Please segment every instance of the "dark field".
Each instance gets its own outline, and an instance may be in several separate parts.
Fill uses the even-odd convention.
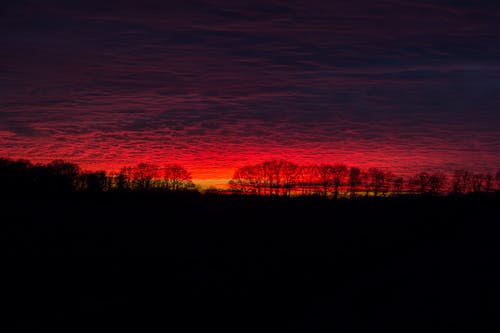
[[[70,196],[62,198],[4,199],[2,205],[1,239],[4,257],[2,264],[5,316],[20,331],[108,331],[113,332],[194,331],[214,331],[349,332],[359,328],[417,330],[436,328],[442,331],[498,331],[497,317],[499,302],[499,197],[425,198],[396,198],[331,201],[318,198],[280,199],[189,195],[183,196],[135,195]]]

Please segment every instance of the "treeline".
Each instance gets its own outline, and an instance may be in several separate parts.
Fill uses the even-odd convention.
[[[177,192],[182,191],[191,191],[195,189],[190,173],[180,165],[174,164],[168,164],[161,167],[143,162],[135,166],[122,168],[119,172],[108,173],[104,171],[83,171],[77,164],[66,162],[62,160],[55,160],[47,164],[33,164],[26,160],[16,160],[0,158],[0,193],[6,194],[25,193],[62,193],[85,192],[93,193],[106,192],[134,192],[167,191]]]
[[[440,172],[431,173],[427,172],[420,172],[411,177],[406,179],[389,171],[376,168],[371,168],[364,170],[354,166],[350,167],[344,164],[298,165],[292,162],[272,160],[257,164],[241,167],[236,170],[229,184],[232,191],[246,194],[287,196],[296,195],[318,195],[336,198],[342,197],[371,196],[383,196],[420,195],[437,196],[451,194],[457,195],[469,193],[492,193],[500,190],[500,170],[495,175],[478,173],[465,170],[458,170],[451,174]]]
[[[272,196],[318,195],[333,198],[351,198],[361,196],[373,196],[378,197],[412,195],[426,195],[430,196],[453,195],[472,193],[483,193],[490,194],[500,190],[500,171],[494,175],[461,170],[448,174],[441,172],[421,172],[407,178],[395,174],[390,171],[377,168],[362,169],[342,164],[299,165],[288,161],[273,160],[238,168],[229,182],[229,187],[225,190],[215,190],[216,193],[245,194]],[[197,191],[191,175],[186,169],[177,164],[168,164],[161,166],[141,162],[137,166],[123,167],[119,172],[93,171],[83,171],[79,165],[61,160],[55,160],[47,164],[34,164],[26,160],[16,160],[0,158],[0,194],[47,193],[67,193],[82,192],[89,193],[112,192],[174,192]]]

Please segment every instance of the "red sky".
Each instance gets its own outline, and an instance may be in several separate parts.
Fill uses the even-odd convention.
[[[446,1],[312,1],[305,3],[297,1],[187,1],[174,5],[159,1],[32,1],[8,1],[0,15],[0,156],[46,162],[59,158],[79,163],[85,168],[113,170],[140,162],[181,164],[191,171],[195,180],[209,179],[213,182],[224,182],[236,167],[275,158],[306,164],[328,162],[341,162],[362,167],[378,166],[406,175],[421,170],[452,170],[463,167],[481,171],[496,171],[500,164],[500,6],[497,1],[454,2]]]

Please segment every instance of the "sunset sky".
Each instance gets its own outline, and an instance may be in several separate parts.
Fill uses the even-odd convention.
[[[123,166],[146,162],[158,164],[179,163],[192,172],[194,180],[206,184],[224,183],[236,167],[275,158],[301,163],[342,162],[364,168],[374,166],[390,169],[396,173],[407,174],[422,170],[452,170],[463,167],[481,171],[500,170],[500,0],[439,0],[261,1],[200,0],[196,1],[95,1],[17,0],[1,2],[0,12],[0,157],[22,158],[45,163],[57,158],[79,163],[84,169],[116,170]]]

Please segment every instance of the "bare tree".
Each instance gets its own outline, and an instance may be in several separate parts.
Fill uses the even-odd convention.
[[[446,189],[447,185],[447,175],[441,172],[437,172],[432,174],[425,172],[421,172],[414,176],[410,181],[410,185],[413,191],[422,195],[438,195],[442,193]]]
[[[349,193],[350,197],[355,197],[357,192],[359,189],[362,183],[361,170],[357,167],[351,167],[349,171]]]
[[[400,176],[398,176],[394,178],[393,183],[393,191],[395,195],[401,195],[403,192],[404,182],[404,178]]]
[[[429,179],[429,193],[432,195],[439,195],[443,193],[448,186],[448,182],[447,181],[448,177],[444,173],[440,172],[436,172],[431,175]]]
[[[168,191],[174,191],[185,190],[193,188],[192,177],[190,173],[186,169],[181,166],[177,164],[167,164],[163,170],[163,180],[165,187]]]
[[[271,160],[251,166],[247,166],[237,169],[230,183],[232,187],[240,191],[268,195],[282,195],[289,196],[295,193],[305,195],[315,193],[321,194],[326,197],[331,195],[334,199],[345,193],[354,198],[359,192],[364,191],[366,196],[372,195],[376,196],[401,195],[407,193],[417,193],[423,195],[442,195],[451,187],[452,193],[466,193],[472,191],[478,192],[483,191],[490,193],[500,182],[500,170],[495,177],[490,174],[477,174],[464,170],[457,170],[449,183],[447,174],[440,172],[421,172],[412,177],[406,182],[404,178],[387,171],[377,168],[370,168],[365,172],[356,167],[349,168],[342,163],[301,166],[288,161]]]
[[[158,167],[152,164],[144,163],[140,163],[134,167],[125,167],[121,169],[116,181],[120,183],[117,187],[121,189],[130,189],[138,191],[147,191],[153,189],[154,182],[152,181],[159,179],[159,171]]]
[[[298,171],[297,178],[297,185],[300,189],[302,195],[308,195],[316,192],[316,185],[318,182],[318,167],[315,165],[309,165],[307,166],[301,166]]]
[[[254,192],[257,192],[258,195],[263,194],[265,194],[266,190],[268,187],[264,172],[264,168],[262,163],[250,167],[252,168],[249,170],[250,182]]]
[[[495,176],[495,189],[496,191],[500,191],[500,170],[498,171],[497,172]]]
[[[132,167],[122,167],[118,173],[113,177],[114,183],[114,187],[118,192],[128,191],[133,189],[132,182]]]
[[[107,187],[108,183],[108,178],[105,171],[98,171],[94,172],[85,172],[79,175],[79,190],[87,192],[96,193],[105,191]]]
[[[283,189],[283,195],[290,196],[292,192],[295,188],[297,184],[298,173],[300,170],[299,166],[294,163],[287,161],[280,161],[279,166],[279,171]]]
[[[422,195],[429,193],[429,185],[431,176],[429,173],[425,172],[420,172],[410,179],[410,185],[412,189],[412,191]]]
[[[281,177],[280,170],[280,163],[275,160],[270,161],[262,162],[261,167],[262,173],[262,177],[269,190],[269,195],[278,195],[281,182],[280,175]]]
[[[334,177],[334,169],[332,165],[328,164],[322,164],[317,167],[318,176],[318,184],[321,186],[323,195],[325,198],[328,194],[328,192],[333,183]]]
[[[268,188],[269,194],[271,197],[274,193],[275,195],[275,190],[279,185],[279,176],[277,173],[277,161],[273,160],[274,161],[267,161],[262,163],[261,166],[262,174],[260,175],[262,178],[263,182],[266,186]]]
[[[16,161],[0,158],[0,191],[7,192],[22,192],[57,193],[68,193],[82,191],[94,193],[108,191],[146,191],[165,188],[174,191],[195,188],[190,175],[183,167],[173,164],[166,165],[162,172],[154,164],[141,163],[133,167],[123,167],[118,173],[114,172],[107,175],[105,171],[90,171],[82,172],[78,165],[60,160],[55,160],[47,164],[33,164],[22,160]]]
[[[471,183],[472,173],[466,170],[456,170],[454,173],[451,184],[453,194],[463,194],[471,191]]]
[[[386,196],[390,195],[393,190],[394,186],[394,182],[397,177],[396,175],[389,171],[384,171],[384,179],[382,184],[381,185],[380,189],[380,193],[382,196]]]
[[[37,184],[40,180],[39,178],[43,178],[45,170],[40,170],[28,161],[24,160],[13,160],[4,158],[0,158],[0,191],[6,193],[19,193],[34,190]],[[41,171],[43,172],[36,172]]]
[[[483,192],[485,187],[486,187],[486,182],[487,180],[485,175],[483,174],[471,174],[471,186],[472,190],[474,193],[478,193]]]
[[[76,190],[78,182],[78,178],[81,171],[80,167],[77,164],[66,162],[62,160],[55,160],[47,165],[47,169],[51,176],[51,186],[54,192],[72,192]]]
[[[370,190],[376,198],[384,189],[384,186],[386,186],[386,173],[383,171],[377,168],[371,168],[368,170],[368,174],[369,180],[368,185]]]
[[[269,185],[265,177],[263,167],[261,163],[256,165],[250,165],[241,167],[237,169],[233,175],[232,179],[230,183],[231,187],[237,190],[241,193],[255,193],[259,195],[266,194],[266,190]]]
[[[494,183],[494,178],[492,174],[490,173],[489,173],[485,175],[485,181],[484,188],[486,193],[490,193],[493,191]]]
[[[272,160],[250,166],[245,166],[237,169],[234,174],[230,183],[231,187],[243,193],[250,193],[274,195],[284,195],[289,196],[296,189],[299,175],[301,168],[297,165],[288,161],[280,161]]]
[[[339,194],[339,189],[346,183],[346,179],[349,173],[349,170],[346,165],[342,164],[334,164],[332,168],[332,180],[333,184],[334,198],[338,198]]]
[[[249,166],[245,166],[240,168],[236,169],[231,180],[230,180],[229,184],[232,189],[242,193],[248,192],[251,185],[251,180],[250,173],[251,167]]]

